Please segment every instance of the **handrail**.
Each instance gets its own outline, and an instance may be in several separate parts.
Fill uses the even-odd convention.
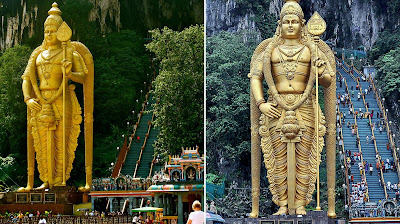
[[[369,81],[372,85],[373,90],[377,100],[379,108],[380,108],[381,114],[383,114],[384,119],[386,127],[386,132],[392,149],[393,155],[396,160],[397,164],[397,172],[399,180],[400,180],[400,174],[399,159],[392,136],[390,133],[392,133],[389,126],[385,108],[381,100],[380,96],[377,91],[374,83],[371,76],[369,76]]]
[[[150,169],[148,177],[151,177],[152,172],[154,164],[155,159],[155,155],[154,154],[153,158]]]
[[[348,206],[351,207],[350,190],[349,180],[348,177],[348,173],[347,158],[345,149],[344,144],[344,140],[342,146],[342,151],[344,155],[344,160],[345,172],[345,176],[347,188],[347,194]],[[343,132],[342,130],[343,128],[340,129],[340,135],[342,141],[343,139]],[[337,107],[337,112],[340,116],[340,103]],[[342,128],[343,126],[341,121],[341,117],[339,117],[339,124],[340,124]]]
[[[362,92],[362,88],[360,84],[359,83],[358,79],[354,80],[356,81],[359,87],[359,90],[361,94],[364,103],[365,109],[366,107],[366,111],[368,114],[369,121],[370,123],[370,127],[372,134],[371,139],[374,138],[374,143],[376,154],[378,154],[378,161],[381,165],[381,161],[380,157],[376,144],[376,139],[374,135],[374,130],[373,132],[371,117],[369,115],[368,107],[367,107],[364,94]],[[381,176],[384,188],[385,196],[386,199],[388,199],[388,195],[386,189],[386,184],[384,180],[383,172],[382,171],[382,167],[380,167],[381,172]]]
[[[127,137],[125,137],[123,145],[114,168],[112,175],[114,178],[118,176],[119,175],[122,168],[124,161],[125,163],[125,158],[128,151],[127,142]]]
[[[362,166],[364,166],[364,162],[363,157],[361,145],[361,140],[359,136],[358,126],[357,121],[357,117],[356,119],[355,113],[354,106],[352,102],[351,97],[349,97],[351,108],[352,106],[353,116],[354,120],[355,128],[357,128],[356,135],[360,142],[358,145],[360,156]],[[365,182],[366,188],[366,196],[369,203],[369,194],[367,180],[365,172],[365,166],[363,170],[362,168],[362,176]],[[347,81],[348,80],[344,79],[345,84],[347,93],[351,96],[348,88]],[[342,76],[340,73],[339,71],[340,76]]]
[[[141,148],[140,154],[137,163],[136,161],[136,165],[133,177],[136,177],[137,172],[139,165],[140,164],[142,155],[148,139],[152,125],[152,123],[154,119],[154,113],[153,113],[151,122],[149,122],[148,127],[148,131],[147,131],[145,139],[143,144]]]

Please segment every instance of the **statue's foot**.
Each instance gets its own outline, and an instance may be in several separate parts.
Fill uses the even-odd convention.
[[[278,211],[272,215],[280,215],[287,214],[288,210],[286,206],[281,206],[283,207],[280,207]]]
[[[50,188],[49,187],[49,186],[48,182],[43,183],[41,186],[40,186],[34,189],[38,190],[42,190]]]
[[[299,215],[306,215],[306,211],[305,206],[301,206],[296,209],[296,214]]]
[[[30,192],[33,188],[32,187],[28,185],[27,187],[21,187],[16,191],[19,192]]]
[[[83,187],[79,187],[78,190],[82,192],[89,192],[91,189],[89,185],[87,184]]]
[[[252,212],[249,214],[249,218],[258,218],[258,213],[254,212]]]

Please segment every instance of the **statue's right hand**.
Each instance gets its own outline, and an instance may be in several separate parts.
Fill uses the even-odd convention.
[[[38,102],[38,99],[32,98],[33,99],[29,99],[26,103],[29,108],[33,110],[39,111],[41,110],[41,106]]]
[[[281,114],[278,109],[274,108],[278,105],[274,103],[262,103],[259,107],[260,111],[266,115],[271,118],[274,117],[274,118],[278,118],[282,115]]]

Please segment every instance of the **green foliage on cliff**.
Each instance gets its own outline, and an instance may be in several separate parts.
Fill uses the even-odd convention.
[[[379,38],[377,40],[374,44],[372,48],[368,53],[368,57],[369,61],[373,64],[375,60],[376,60],[382,55],[387,53],[391,50],[396,48],[396,47],[400,46],[400,31],[390,31],[386,30],[379,34]]]
[[[235,34],[224,32],[217,35],[207,38],[207,46],[206,50],[207,64],[206,70],[208,74],[206,78],[207,82],[206,88],[207,92],[207,134],[206,138],[207,146],[207,173],[229,172],[228,181],[232,181],[235,178],[240,178],[247,179],[250,166],[250,145],[249,90],[249,80],[247,77],[249,70],[249,66],[252,54],[257,44],[254,39],[244,43],[242,34],[237,33]],[[239,168],[242,165],[249,168],[247,170]],[[236,176],[234,172],[238,172]]]
[[[154,111],[156,116],[155,123],[160,129],[160,133],[156,145],[158,152],[162,154],[179,154],[181,151],[181,147],[189,147],[200,146],[200,152],[203,152],[203,144],[204,124],[203,120],[204,98],[204,26],[192,26],[180,32],[174,31],[168,28],[151,30],[150,33],[152,37],[152,42],[146,45],[147,49],[155,54],[156,59],[160,61],[160,73],[157,77],[154,83],[154,94],[159,102],[155,107]]]
[[[400,81],[399,77],[400,71],[400,47],[398,47],[393,50],[391,50],[387,53],[381,56],[375,61],[375,65],[377,68],[377,74],[376,79],[379,80],[379,83],[384,83],[384,85],[381,85],[384,95],[387,96],[393,95],[397,96],[399,95]]]
[[[260,30],[262,38],[265,39],[270,38],[275,31],[277,25],[275,16],[270,14],[268,9],[270,4],[270,0],[238,0],[234,1],[239,5],[235,8],[237,15],[243,15],[251,11],[254,15],[253,19],[256,24],[257,28]]]
[[[23,73],[31,52],[31,48],[24,46],[18,46],[6,50],[0,57],[0,140],[0,156],[16,160],[22,164],[26,164],[26,109],[21,88],[22,84],[21,76]],[[24,176],[26,173],[26,166],[18,166],[6,167],[0,164],[0,176],[2,176],[1,181],[5,181],[10,184],[14,184],[9,177],[11,177],[18,183],[23,183]]]

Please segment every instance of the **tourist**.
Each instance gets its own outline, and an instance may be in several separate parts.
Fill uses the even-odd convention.
[[[382,134],[383,129],[381,125],[379,128],[380,134]]]
[[[39,221],[38,223],[41,224],[46,224],[47,223],[45,218],[43,216]]]
[[[366,144],[369,144],[369,137],[370,136],[366,135]]]
[[[372,164],[369,164],[369,168],[370,174],[371,176],[373,172],[373,169]]]
[[[146,224],[152,224],[153,222],[153,221],[150,216],[147,216],[145,223]]]
[[[205,215],[203,211],[201,211],[201,203],[197,200],[193,202],[192,207],[194,211],[190,213],[187,223],[188,224],[203,224],[204,222],[204,217]]]

